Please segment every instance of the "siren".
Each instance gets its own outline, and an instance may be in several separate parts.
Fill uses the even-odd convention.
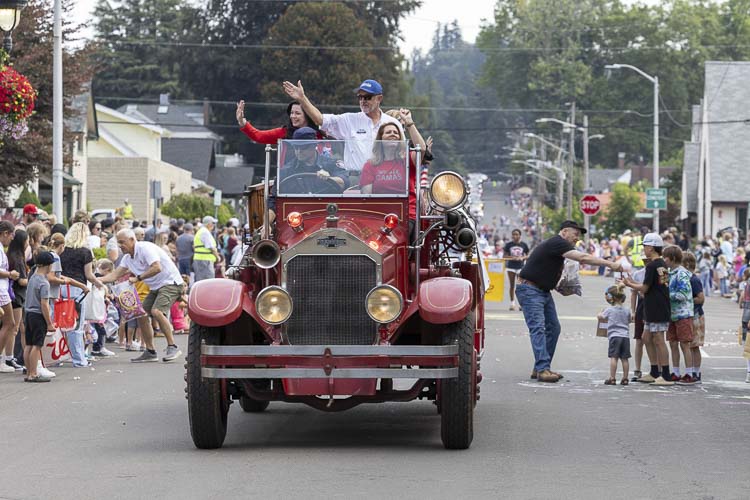
[[[253,260],[257,266],[263,269],[269,269],[274,267],[279,263],[281,253],[279,245],[274,241],[266,239],[267,240],[262,240],[253,246],[252,253]]]
[[[465,226],[461,226],[456,232],[454,236],[454,240],[456,244],[460,249],[464,250],[468,250],[476,244],[477,239],[475,231],[469,227]]]

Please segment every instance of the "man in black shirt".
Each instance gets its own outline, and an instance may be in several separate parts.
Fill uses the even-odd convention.
[[[561,329],[551,292],[556,286],[562,274],[566,258],[588,265],[609,267],[615,272],[621,271],[621,263],[604,260],[576,250],[574,246],[586,229],[569,220],[562,223],[559,234],[544,241],[534,248],[519,275],[516,290],[516,295],[522,308],[526,324],[529,330],[535,362],[531,377],[543,382],[556,382],[563,376],[550,370],[552,360]]]

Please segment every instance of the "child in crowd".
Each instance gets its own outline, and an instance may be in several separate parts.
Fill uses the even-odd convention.
[[[683,252],[683,266],[691,273],[690,282],[693,299],[694,308],[693,325],[693,341],[690,346],[693,366],[697,383],[701,383],[702,379],[701,367],[702,361],[702,357],[700,348],[704,345],[705,335],[705,322],[703,306],[705,300],[705,296],[700,278],[695,274],[696,268],[696,257],[691,252]]]
[[[25,304],[26,324],[25,338],[26,342],[24,357],[26,361],[27,373],[26,382],[49,382],[52,378],[38,373],[37,365],[41,358],[41,349],[44,344],[47,333],[55,330],[50,311],[48,298],[50,294],[49,290],[50,286],[46,276],[55,260],[51,252],[42,251],[37,254],[35,261],[36,271],[29,279]]]
[[[100,321],[94,321],[90,322],[90,326],[94,329],[97,335],[96,341],[93,344],[91,354],[94,358],[101,357],[112,357],[116,354],[105,347],[107,333],[103,324],[106,322],[106,316]],[[95,277],[101,277],[113,271],[114,269],[114,264],[108,259],[105,258],[97,260],[96,264]],[[109,300],[110,294],[108,290],[105,305]]]
[[[634,375],[631,381],[636,381],[643,376],[641,369],[643,354],[643,341],[642,339],[644,327],[644,300],[641,293],[634,290],[631,293],[631,317],[634,323],[635,355],[635,366]],[[638,268],[632,275],[633,281],[642,284],[645,276],[645,268]],[[646,266],[650,260],[644,257],[643,262]]]
[[[741,328],[742,340],[743,346],[747,341],[748,335],[748,331],[750,328],[750,267],[743,272],[743,280],[745,285],[739,303],[742,312],[741,321]],[[750,384],[750,359],[748,359],[746,382]]]
[[[189,318],[187,315],[188,293],[188,276],[183,275],[183,290],[179,299],[171,306],[170,313],[170,317],[175,335],[187,333],[190,327]]]
[[[698,263],[698,270],[705,295],[710,296],[713,289],[712,279],[711,274],[712,270],[711,261],[711,255],[708,250],[704,250]]]
[[[664,244],[662,239],[657,233],[647,233],[642,242],[644,254],[650,261],[645,267],[644,283],[640,284],[628,277],[623,278],[622,283],[634,290],[643,293],[644,299],[644,325],[643,340],[651,365],[650,373],[638,379],[639,382],[650,383],[661,386],[669,386],[675,384],[670,380],[669,357],[664,335],[668,328],[670,319],[669,280],[669,272],[661,255]]]
[[[624,285],[616,285],[608,288],[605,294],[605,299],[611,306],[603,311],[598,315],[598,321],[607,323],[608,349],[608,355],[610,362],[610,376],[605,380],[604,385],[616,385],[616,373],[618,359],[622,366],[623,374],[620,385],[628,385],[629,361],[630,356],[629,325],[631,318],[631,311],[623,305],[626,299],[624,291]]]
[[[678,246],[673,245],[665,248],[663,252],[663,258],[669,269],[669,292],[671,316],[667,336],[672,354],[673,371],[671,375],[671,381],[682,384],[694,384],[697,378],[692,362],[691,345],[693,341],[693,323],[694,307],[690,279],[692,274],[682,266],[683,252]],[[685,374],[680,377],[680,352],[681,350],[685,361]]]
[[[721,296],[725,297],[729,296],[729,286],[728,281],[729,273],[729,269],[726,257],[723,255],[718,255],[718,261],[715,267],[716,277],[719,283],[719,288]]]

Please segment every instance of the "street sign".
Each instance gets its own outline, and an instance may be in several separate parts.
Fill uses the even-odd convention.
[[[636,219],[637,218],[653,218],[653,213],[651,212],[639,212],[635,214]]]
[[[580,199],[580,208],[583,213],[587,215],[596,215],[600,210],[601,206],[600,202],[597,197],[591,195],[587,195]]]
[[[666,210],[667,206],[667,188],[647,188],[646,191],[646,209],[662,210]]]
[[[217,207],[221,205],[222,195],[222,191],[217,189],[214,192],[214,196],[213,205]]]

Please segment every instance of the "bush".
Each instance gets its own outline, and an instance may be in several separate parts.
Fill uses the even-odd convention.
[[[16,200],[14,206],[16,208],[23,208],[27,204],[31,203],[41,208],[41,203],[38,197],[34,192],[29,190],[25,185],[22,191]]]
[[[207,215],[213,215],[215,211],[212,198],[205,196],[189,194],[179,194],[174,196],[161,207],[161,213],[171,218],[182,218],[186,220],[191,220],[195,218],[201,218]],[[230,205],[223,203],[218,210],[218,219],[220,224],[225,224],[234,214]]]

